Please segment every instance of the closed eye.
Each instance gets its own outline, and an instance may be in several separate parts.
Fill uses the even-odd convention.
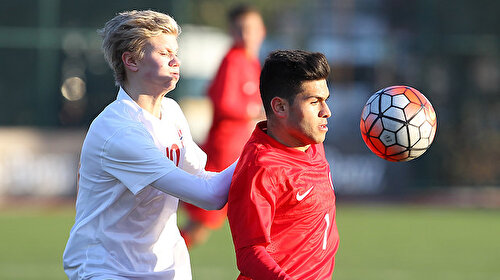
[[[312,102],[311,100],[311,104],[318,104],[325,101],[325,99],[318,97],[313,97]]]
[[[177,53],[170,51],[161,51],[160,53],[159,51],[160,55],[164,56],[168,56],[170,58],[177,57]]]

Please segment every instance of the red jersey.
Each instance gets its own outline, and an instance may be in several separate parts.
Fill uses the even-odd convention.
[[[285,146],[266,134],[266,122],[261,122],[257,126],[248,142],[245,146],[234,174],[229,194],[228,209],[228,217],[236,250],[253,245],[263,244],[269,254],[284,271],[293,278],[306,280],[331,279],[334,267],[334,256],[337,250],[339,241],[335,218],[335,196],[330,174],[329,164],[326,160],[322,144],[312,145],[304,152]]]
[[[224,169],[232,163],[238,158],[243,147],[250,136],[255,123],[254,118],[258,116],[262,106],[259,89],[259,81],[261,66],[259,60],[255,57],[250,57],[243,48],[232,47],[224,58],[210,87],[208,93],[213,105],[213,118],[212,125],[203,148],[208,157],[207,170],[212,171],[220,171]]]

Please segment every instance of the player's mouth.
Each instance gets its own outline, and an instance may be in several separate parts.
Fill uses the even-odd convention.
[[[180,78],[180,74],[177,72],[172,72],[171,75],[174,79],[179,80]]]
[[[320,131],[322,131],[327,132],[328,130],[327,124],[325,123],[326,124],[321,124],[319,127]]]

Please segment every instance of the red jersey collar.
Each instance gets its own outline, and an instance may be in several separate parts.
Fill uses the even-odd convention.
[[[267,121],[262,121],[257,123],[255,131],[256,137],[257,137],[271,146],[286,151],[287,153],[294,154],[299,157],[307,156],[308,157],[313,156],[315,153],[317,144],[311,144],[309,148],[304,152],[291,147],[285,145],[279,142],[275,139],[267,134]]]

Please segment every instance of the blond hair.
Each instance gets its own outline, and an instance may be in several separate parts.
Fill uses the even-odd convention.
[[[125,67],[122,60],[122,54],[129,51],[135,59],[140,60],[144,54],[144,47],[148,38],[158,36],[162,34],[171,34],[178,36],[181,31],[180,27],[171,16],[158,12],[150,10],[139,11],[133,10],[119,13],[117,16],[107,22],[104,27],[98,31],[103,38],[102,47],[105,59],[114,72],[115,82],[116,86],[122,86],[126,79]]]

